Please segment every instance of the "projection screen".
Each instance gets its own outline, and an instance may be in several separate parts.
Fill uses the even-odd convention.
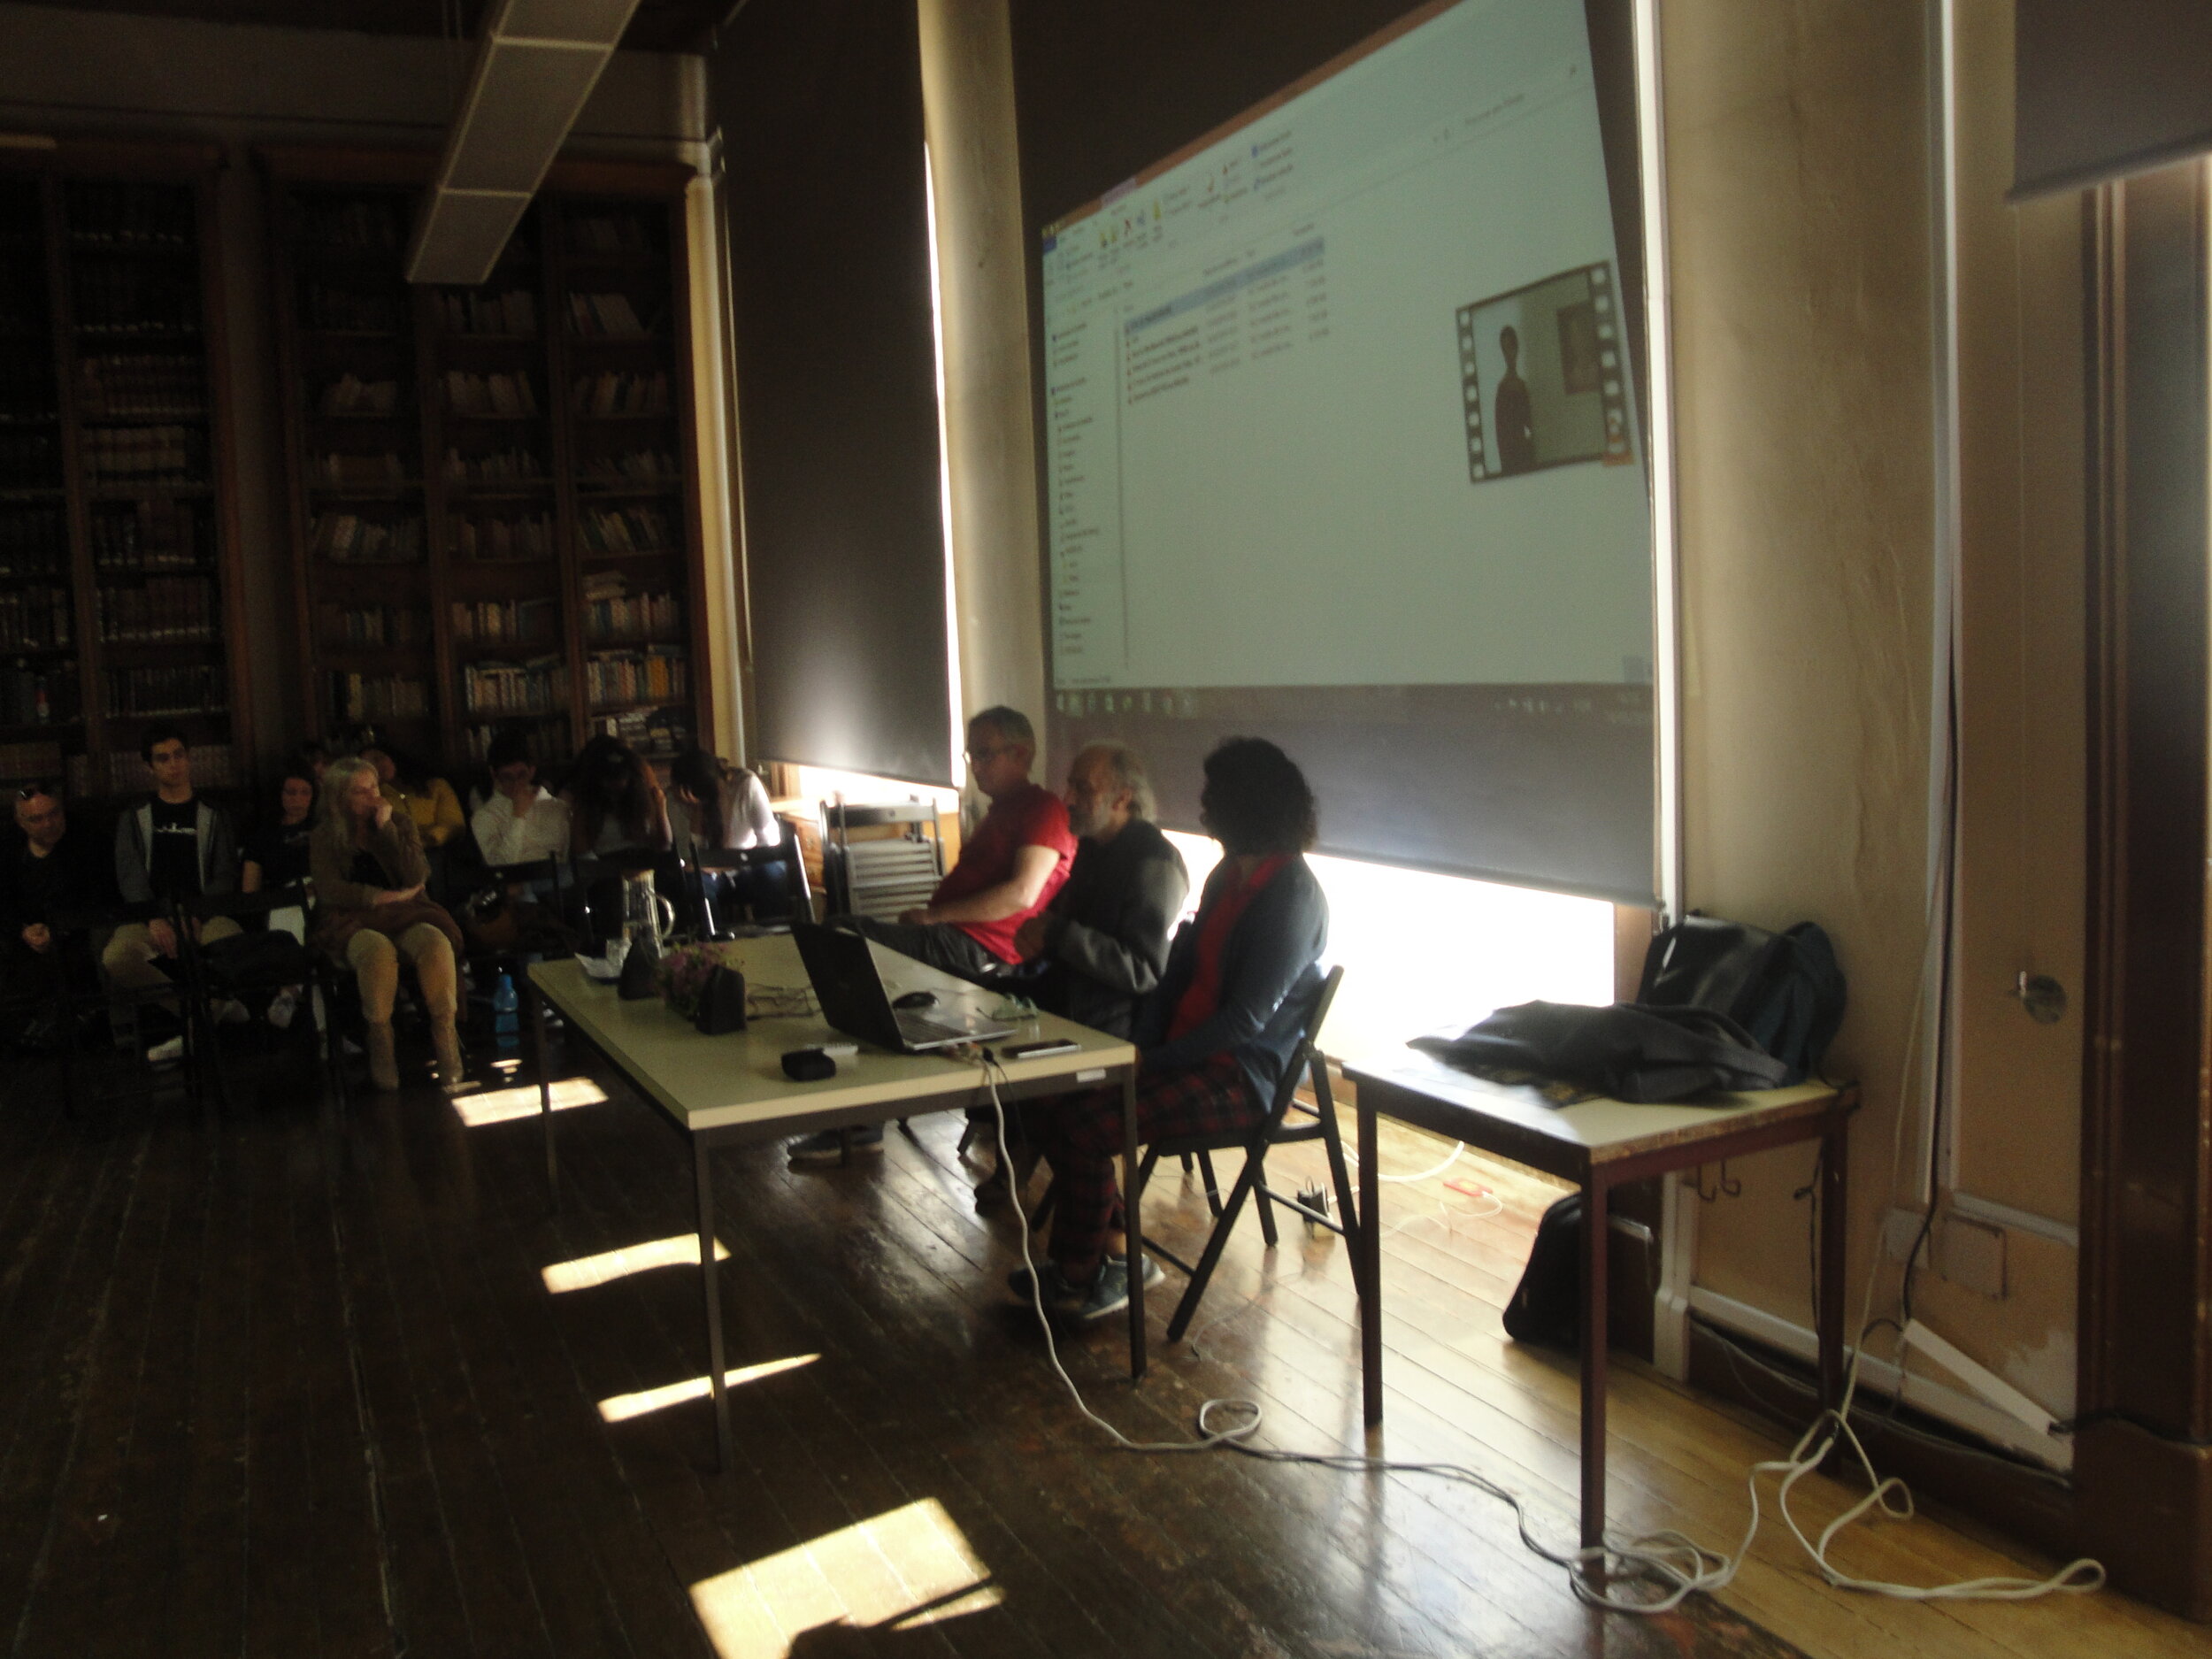
[[[1653,896],[1653,585],[1632,77],[1625,35],[1576,0],[1469,0],[1424,7],[1039,230],[1043,475],[1055,750],[1109,736],[1134,743],[1152,764],[1168,823],[1195,826],[1200,760],[1222,736],[1251,732],[1278,740],[1307,768],[1321,797],[1325,850],[1646,903]]]

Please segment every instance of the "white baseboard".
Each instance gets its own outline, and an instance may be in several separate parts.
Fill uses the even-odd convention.
[[[2072,1446],[2068,1437],[2035,1433],[2014,1417],[1967,1394],[1920,1376],[1902,1373],[1903,1402],[1956,1426],[1982,1440],[2060,1471],[2070,1471]],[[1687,1298],[1687,1308],[1709,1322],[1809,1363],[1817,1361],[1818,1341],[1812,1330],[1705,1287],[1691,1287]],[[1897,1392],[1901,1373],[1894,1363],[1869,1356],[1862,1361],[1859,1372],[1862,1389],[1887,1397]]]

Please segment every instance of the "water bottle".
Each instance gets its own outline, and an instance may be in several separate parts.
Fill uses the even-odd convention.
[[[494,1020],[495,1047],[503,1055],[512,1056],[519,1048],[519,1025],[517,995],[511,976],[503,972],[497,978],[491,999]]]

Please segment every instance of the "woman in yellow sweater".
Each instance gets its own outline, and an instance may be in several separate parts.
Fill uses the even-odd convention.
[[[384,797],[413,821],[425,849],[444,847],[458,837],[466,826],[461,802],[447,780],[432,773],[418,758],[372,733],[363,738],[359,756],[375,768]]]

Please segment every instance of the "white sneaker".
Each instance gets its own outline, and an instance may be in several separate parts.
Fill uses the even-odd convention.
[[[288,987],[279,993],[269,1006],[266,1016],[269,1025],[279,1030],[287,1030],[294,1018],[299,1000],[296,993]]]
[[[154,1065],[172,1064],[180,1060],[184,1053],[185,1044],[183,1036],[180,1034],[148,1048],[145,1057],[148,1063]]]

